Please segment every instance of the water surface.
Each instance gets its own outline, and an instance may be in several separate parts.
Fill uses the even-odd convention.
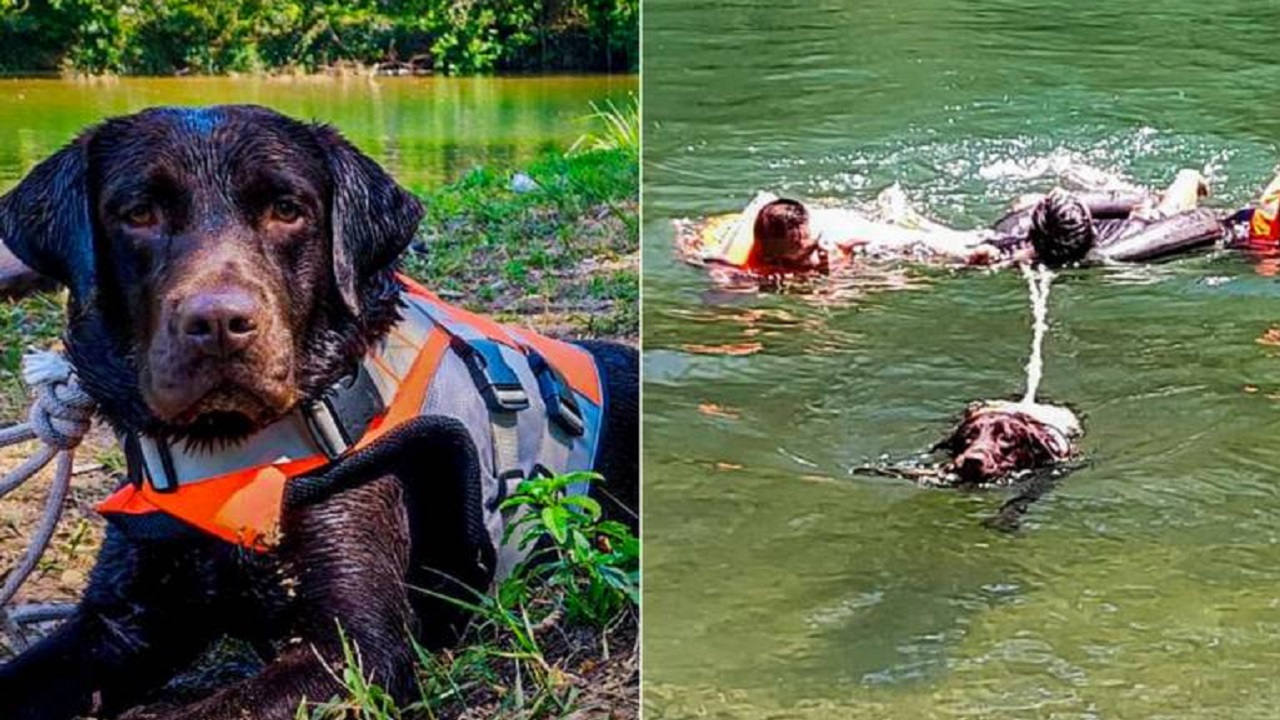
[[[430,187],[453,180],[475,165],[517,166],[548,149],[566,150],[589,126],[582,119],[591,111],[590,103],[613,99],[620,101],[637,87],[635,76],[573,76],[493,78],[340,78],[320,77],[146,78],[90,80],[0,79],[0,191],[8,188],[36,163],[70,140],[81,128],[104,118],[158,105],[193,105],[251,103],[266,105],[296,118],[332,123],[410,187]]]
[[[849,468],[883,454],[908,455],[937,440],[971,399],[1018,396],[1031,332],[1025,285],[1016,274],[903,271],[855,291],[807,296],[715,293],[702,272],[675,260],[671,220],[735,210],[760,188],[843,202],[865,201],[894,180],[937,218],[966,228],[989,222],[1013,193],[1045,189],[1070,168],[1093,166],[1143,184],[1163,184],[1183,165],[1206,171],[1223,208],[1249,200],[1280,160],[1280,115],[1268,98],[1280,72],[1257,28],[1276,26],[1280,8],[1235,1],[1149,3],[735,0],[724,2],[647,1],[645,18],[645,702],[651,717],[1270,718],[1280,698],[1280,444],[1280,351],[1266,332],[1280,323],[1280,290],[1265,264],[1227,254],[1120,272],[1096,270],[1065,273],[1053,286],[1043,397],[1075,406],[1085,418],[1088,465],[1032,509],[1020,533],[1001,534],[980,525],[1001,503],[998,493],[959,494],[849,475]]]

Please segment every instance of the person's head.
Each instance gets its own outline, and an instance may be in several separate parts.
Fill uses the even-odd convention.
[[[748,264],[756,268],[791,270],[805,270],[819,268],[821,261],[818,242],[810,232],[808,211],[802,203],[792,200],[781,199],[770,202],[761,208],[756,218],[753,231],[754,242]]]
[[[1056,187],[1033,209],[1028,239],[1035,251],[1037,262],[1049,267],[1062,267],[1083,260],[1096,242],[1096,234],[1091,213],[1086,205],[1077,197]]]

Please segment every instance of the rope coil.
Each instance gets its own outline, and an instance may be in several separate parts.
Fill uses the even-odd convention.
[[[0,429],[0,447],[36,440],[45,444],[33,456],[0,478],[0,499],[26,482],[56,458],[56,468],[39,523],[33,533],[31,543],[17,565],[8,571],[0,588],[0,627],[16,647],[23,648],[27,643],[19,625],[26,623],[45,622],[65,617],[71,612],[71,606],[44,604],[11,608],[9,604],[36,567],[52,538],[69,494],[75,450],[90,429],[96,405],[80,385],[71,364],[59,352],[39,351],[23,356],[22,379],[33,390],[34,398],[26,423]]]

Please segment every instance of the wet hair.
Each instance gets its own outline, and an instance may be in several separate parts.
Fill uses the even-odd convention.
[[[1095,243],[1097,238],[1092,216],[1087,206],[1079,198],[1068,192],[1055,188],[1033,209],[1028,238],[1036,253],[1037,261],[1049,267],[1060,267],[1076,263],[1084,259]]]
[[[757,267],[788,268],[808,268],[806,262],[816,243],[810,233],[808,211],[803,204],[794,200],[780,199],[771,202],[762,207],[757,215],[753,230],[754,243],[748,263]]]

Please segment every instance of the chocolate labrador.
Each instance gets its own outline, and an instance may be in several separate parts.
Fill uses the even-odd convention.
[[[43,162],[0,202],[0,238],[25,264],[69,288],[65,345],[84,387],[98,401],[101,415],[126,442],[132,482],[136,482],[140,437],[175,447],[232,447],[335,388],[401,320],[403,284],[394,271],[425,213],[419,201],[330,127],[304,123],[256,106],[224,106],[199,109],[158,108],[101,123]],[[83,715],[210,720],[294,718],[302,699],[325,700],[341,690],[329,669],[343,658],[338,627],[360,649],[365,673],[402,699],[414,685],[410,630],[428,644],[448,643],[465,620],[452,605],[418,589],[486,588],[494,577],[492,548],[461,548],[457,540],[473,506],[446,478],[467,462],[466,442],[446,433],[398,437],[396,452],[355,458],[324,491],[289,500],[279,519],[280,535],[269,552],[253,552],[208,534],[126,533],[112,523],[77,613],[50,636],[0,669],[0,719],[61,720]],[[594,468],[607,478],[606,510],[632,522],[638,485],[638,366],[635,350],[610,343],[582,342],[599,369],[606,401]],[[155,692],[217,639],[228,636],[246,639],[268,660],[263,672],[182,707],[148,705]]]
[[[934,448],[947,454],[947,459],[941,469],[943,476],[955,478],[955,485],[967,487],[982,487],[1002,484],[1021,472],[1039,469],[1070,459],[1077,453],[1075,441],[1081,431],[1075,415],[1065,408],[1045,405],[1004,402],[978,402],[969,404],[957,428]]]
[[[1037,403],[996,401],[970,403],[955,431],[933,448],[946,453],[947,458],[929,481],[949,487],[970,488],[1008,487],[1011,493],[996,513],[984,519],[984,526],[1003,531],[1014,531],[1020,527],[1022,517],[1032,504],[1049,492],[1073,465],[1079,454],[1077,441],[1082,433],[1082,427],[1076,415],[1068,408]]]

